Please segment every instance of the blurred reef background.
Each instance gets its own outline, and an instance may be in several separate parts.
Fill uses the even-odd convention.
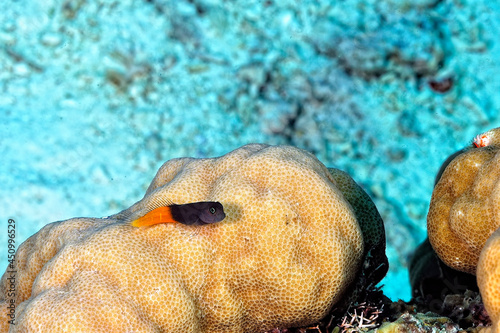
[[[1,270],[7,266],[7,219],[15,219],[17,245],[49,222],[80,216],[99,217],[113,214],[139,201],[162,162],[175,157],[215,157],[248,143],[290,144],[313,152],[325,165],[346,171],[370,194],[385,221],[391,270],[383,281],[385,294],[394,300],[411,298],[407,269],[410,255],[426,235],[426,216],[436,173],[447,156],[471,142],[472,137],[498,125],[500,104],[500,44],[500,4],[485,0],[344,0],[274,0],[244,1],[200,0],[90,1],[80,0],[0,1],[0,185],[0,238]]]

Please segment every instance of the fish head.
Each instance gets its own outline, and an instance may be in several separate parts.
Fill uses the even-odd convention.
[[[198,216],[201,221],[206,224],[214,223],[222,221],[225,217],[224,209],[221,203],[217,202],[200,202],[198,209],[199,214]]]

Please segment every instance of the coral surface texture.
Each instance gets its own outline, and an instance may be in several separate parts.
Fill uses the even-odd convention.
[[[433,193],[428,216],[428,228],[429,240],[440,259],[449,266],[457,270],[476,275],[478,285],[485,307],[493,325],[488,331],[498,332],[500,321],[500,248],[500,179],[500,128],[496,128],[475,137],[471,145],[450,156]]]
[[[483,301],[492,322],[492,332],[498,332],[500,328],[500,247],[500,229],[498,229],[488,240],[481,253],[477,269],[477,279]]]
[[[454,269],[469,273],[475,274],[479,256],[487,240],[500,225],[500,161],[500,129],[496,128],[483,134],[490,139],[486,146],[478,147],[472,146],[460,153],[449,163],[435,187],[431,200],[428,217],[428,231],[429,239],[434,249],[443,262]]]
[[[112,332],[263,332],[278,327],[290,327],[314,323],[324,317],[342,298],[353,284],[366,251],[363,241],[364,236],[354,208],[349,203],[356,195],[345,198],[335,179],[342,179],[345,190],[356,189],[345,176],[329,170],[311,154],[293,147],[252,144],[244,146],[221,157],[204,159],[182,158],[168,161],[159,170],[142,200],[118,214],[105,218],[77,218],[48,224],[19,247],[16,259],[16,325],[6,326],[6,321],[1,321],[0,331],[21,332],[91,331]],[[188,226],[174,222],[136,229],[127,222],[145,213],[152,203],[166,198],[178,204],[201,201],[218,201],[223,205],[226,216],[222,222],[201,226]],[[0,303],[3,313],[8,313],[10,280],[7,271],[1,280]],[[381,244],[369,246],[385,248],[385,236],[378,230],[372,231]],[[374,228],[372,224],[364,226],[368,231]]]

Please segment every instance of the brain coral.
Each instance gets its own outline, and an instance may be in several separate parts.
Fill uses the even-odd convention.
[[[500,176],[500,128],[496,128],[479,136],[476,140],[487,143],[476,148],[475,145],[458,153],[447,165],[435,187],[432,196],[427,221],[429,239],[435,251],[443,262],[452,268],[475,275],[479,255],[486,241],[494,231],[500,227]]]
[[[477,279],[478,285],[481,291],[481,295],[485,306],[493,324],[492,328],[494,332],[498,332],[500,328],[500,230],[498,228],[488,240],[483,249],[480,256],[477,269]]]
[[[16,324],[9,327],[12,332],[96,331],[109,332],[261,332],[272,328],[305,325],[320,320],[340,300],[354,280],[366,251],[385,248],[382,220],[364,224],[364,229],[373,231],[376,239],[365,249],[356,211],[348,202],[331,173],[310,153],[291,147],[252,144],[245,146],[219,158],[203,159],[181,158],[166,162],[159,170],[143,199],[125,211],[107,218],[78,218],[49,224],[22,244],[17,251],[15,284]],[[177,203],[200,201],[220,201],[224,206],[226,217],[222,222],[203,226],[190,226],[168,223],[146,228],[136,228],[125,222],[144,214],[149,201],[168,198]],[[11,281],[7,271],[1,280],[0,305],[5,314],[10,301],[8,293]],[[348,176],[338,176],[344,183],[344,189],[354,203],[358,190],[348,180]],[[7,331],[6,320],[1,320],[1,331]],[[368,212],[363,214],[365,220],[371,216]],[[387,264],[384,253],[381,260]]]

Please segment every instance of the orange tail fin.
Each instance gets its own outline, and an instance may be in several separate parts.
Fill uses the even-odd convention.
[[[172,216],[170,207],[166,207],[160,207],[155,209],[151,211],[145,215],[133,221],[131,224],[135,227],[149,226],[157,224],[166,223],[176,223]]]

